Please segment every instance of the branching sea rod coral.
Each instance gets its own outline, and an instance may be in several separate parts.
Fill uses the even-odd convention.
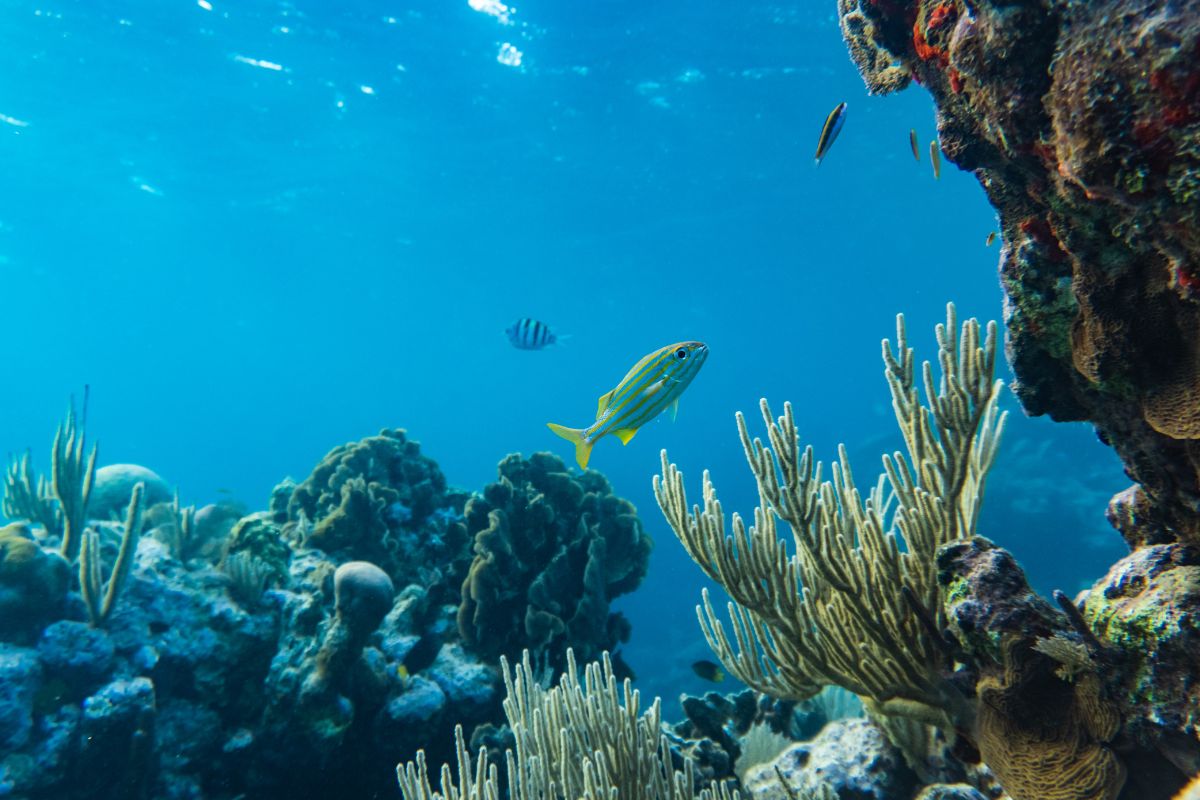
[[[836,683],[864,698],[875,711],[949,727],[969,724],[973,709],[961,691],[943,676],[948,648],[940,633],[945,623],[934,558],[939,546],[974,534],[983,488],[1005,420],[996,405],[1002,383],[994,379],[996,332],[994,322],[981,342],[978,322],[965,321],[958,337],[954,306],[949,305],[946,324],[937,326],[941,380],[936,382],[929,362],[920,373],[928,405],[918,402],[918,376],[901,315],[895,349],[885,340],[883,351],[894,410],[909,453],[883,457],[884,473],[863,499],[841,447],[829,481],[822,481],[823,467],[800,442],[790,404],[775,422],[765,401],[761,404],[771,447],[750,437],[742,414],[737,415],[739,432],[763,502],[750,526],[734,513],[732,535],[727,535],[724,511],[706,471],[703,483],[703,507],[688,507],[681,474],[663,452],[663,474],[654,480],[655,495],[670,525],[693,559],[731,595],[732,641],[705,594],[699,620],[711,647],[731,672],[754,688],[776,697],[804,698]],[[777,518],[789,523],[796,551],[790,557],[777,534]]]
[[[507,791],[501,787],[497,767],[489,763],[486,748],[473,760],[464,743],[462,728],[457,728],[457,775],[448,765],[441,768],[441,792],[432,789],[424,751],[418,752],[416,761],[401,765],[396,769],[404,800],[529,800],[627,798],[633,800],[735,800],[739,796],[722,785],[712,790],[695,791],[692,762],[684,756],[680,767],[674,766],[667,740],[661,729],[660,701],[657,697],[643,714],[639,694],[628,679],[619,682],[610,659],[588,665],[581,684],[572,651],[568,650],[566,669],[557,686],[547,689],[538,684],[528,656],[513,670],[502,660],[507,696],[503,707],[516,742],[515,750],[506,751]]]

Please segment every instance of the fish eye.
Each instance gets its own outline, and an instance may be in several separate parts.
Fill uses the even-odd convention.
[[[675,356],[680,360],[684,360],[688,357],[688,352],[686,348],[680,347],[675,352]]]

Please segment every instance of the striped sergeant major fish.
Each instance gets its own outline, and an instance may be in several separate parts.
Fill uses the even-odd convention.
[[[830,112],[825,121],[819,138],[815,156],[815,165],[818,166],[829,151],[844,126],[846,115],[847,103],[841,102]]]
[[[626,445],[640,428],[668,408],[673,421],[677,413],[679,397],[695,377],[708,356],[708,348],[703,342],[687,341],[661,348],[645,356],[634,365],[616,387],[599,398],[596,421],[582,430],[551,423],[547,426],[557,435],[575,444],[577,464],[586,470],[594,442],[608,434],[614,434]]]
[[[546,324],[532,318],[523,318],[518,320],[505,331],[510,341],[514,347],[524,350],[539,350],[556,343],[558,338],[549,328]]]

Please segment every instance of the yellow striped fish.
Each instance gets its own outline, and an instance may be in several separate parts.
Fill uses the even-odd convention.
[[[557,435],[575,444],[577,464],[586,470],[594,443],[606,434],[615,434],[624,444],[628,443],[642,426],[669,408],[673,420],[677,412],[679,397],[695,377],[709,354],[705,343],[690,341],[664,347],[645,356],[634,365],[616,387],[600,397],[595,422],[582,430],[548,422],[548,427]]]
[[[845,123],[847,104],[843,102],[835,107],[826,118],[819,138],[814,160],[816,166],[819,166],[841,131]]]

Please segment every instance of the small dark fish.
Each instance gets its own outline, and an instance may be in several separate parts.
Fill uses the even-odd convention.
[[[844,124],[846,116],[847,104],[842,102],[832,110],[826,119],[821,132],[815,155],[815,163],[818,167],[838,136]]]
[[[505,331],[510,341],[514,347],[524,350],[539,350],[556,343],[557,337],[545,323],[529,318],[523,318],[518,320]]]
[[[713,662],[706,660],[700,660],[695,662],[691,665],[692,669],[697,676],[705,680],[713,682],[722,682],[725,678],[725,673],[721,666]]]
[[[997,234],[995,231],[991,231],[987,237],[985,244],[986,248],[992,246],[995,241]]]
[[[919,164],[920,157],[917,132],[913,129],[910,129],[910,145],[913,157]]]
[[[940,179],[941,160],[940,155],[940,149],[936,140],[932,140],[929,145],[930,157],[934,176],[936,180]]]
[[[429,667],[436,660],[442,645],[442,641],[440,635],[429,633],[422,636],[404,657],[401,665],[405,676],[414,675]]]

